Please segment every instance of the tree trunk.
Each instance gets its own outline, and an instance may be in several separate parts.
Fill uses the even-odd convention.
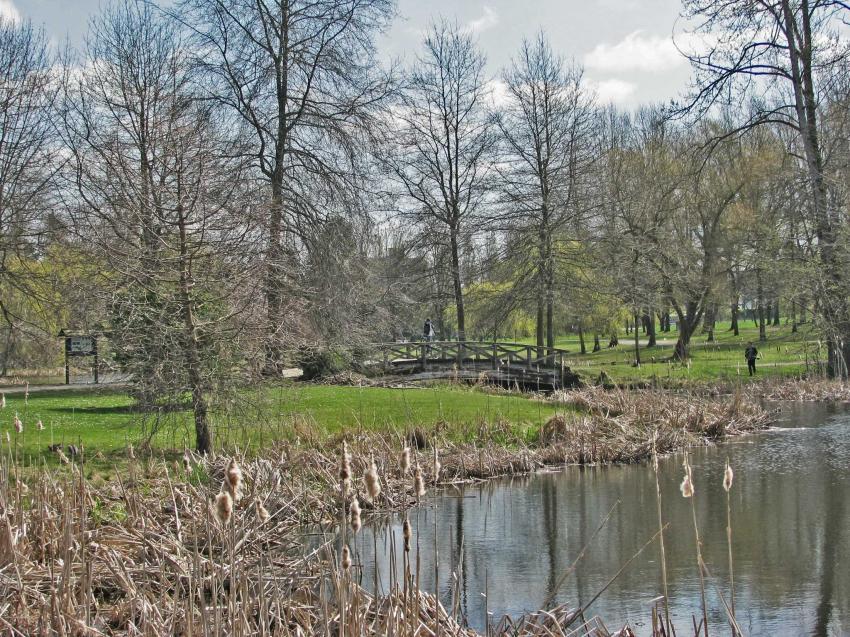
[[[193,279],[191,269],[191,261],[188,252],[186,217],[178,206],[178,225],[180,240],[180,289],[183,314],[186,365],[187,375],[192,397],[192,405],[196,435],[196,450],[203,455],[212,451],[212,442],[208,420],[208,406],[202,372],[199,340],[194,317],[194,300],[192,296]]]
[[[701,316],[701,312],[697,310],[698,304],[695,302],[691,302],[683,309],[676,305],[676,313],[679,321],[678,336],[674,351],[674,359],[683,362],[689,358],[689,351],[690,341],[693,333],[697,328],[699,324]]]
[[[462,341],[465,340],[465,316],[463,292],[460,265],[458,239],[456,230],[452,228],[450,234],[453,286],[456,305],[458,340]]]
[[[580,352],[582,355],[586,354],[586,345],[584,337],[584,333],[581,324],[579,324],[578,331],[579,340],[580,344]]]
[[[647,347],[655,347],[657,343],[656,342],[655,314],[651,307],[648,312],[646,317],[647,333],[648,338]]]
[[[816,236],[818,240],[819,256],[824,275],[826,289],[818,298],[824,299],[823,310],[828,354],[827,375],[833,377],[846,375],[850,361],[847,356],[850,351],[847,347],[838,345],[850,343],[850,318],[846,296],[843,290],[843,261],[836,251],[836,225],[828,205],[828,190],[824,176],[823,159],[818,130],[818,107],[814,77],[813,56],[815,45],[812,41],[812,32],[807,2],[801,8],[801,24],[796,20],[789,0],[782,0],[781,4],[794,96],[794,102],[812,195]]]
[[[790,320],[792,325],[791,330],[792,333],[796,333],[798,329],[797,320],[797,305],[796,301],[791,301],[791,313]]]
[[[634,365],[639,368],[641,363],[640,357],[639,340],[639,336],[640,332],[637,326],[640,319],[639,314],[636,309],[634,312],[634,347],[635,360]]]
[[[599,352],[601,349],[600,339],[599,334],[594,334],[594,339],[593,352]]]
[[[716,304],[711,304],[705,313],[703,325],[704,329],[707,333],[707,342],[714,342],[714,332],[716,312],[717,312]]]
[[[759,332],[759,341],[766,341],[766,332],[765,311],[763,299],[764,298],[763,283],[760,269],[756,269],[757,293],[757,313]]]
[[[734,336],[739,336],[739,327],[738,322],[739,306],[740,292],[738,288],[738,282],[737,277],[733,269],[728,270],[730,286],[730,312],[731,320],[730,331],[732,331]]]
[[[775,299],[773,305],[773,317],[772,326],[780,326],[780,318],[779,303],[778,299]]]

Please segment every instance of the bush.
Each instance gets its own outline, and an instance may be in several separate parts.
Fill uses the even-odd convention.
[[[301,346],[298,351],[296,357],[296,363],[302,370],[304,380],[312,380],[331,376],[352,369],[354,362],[354,358],[351,352],[340,348],[327,348],[311,346]]]

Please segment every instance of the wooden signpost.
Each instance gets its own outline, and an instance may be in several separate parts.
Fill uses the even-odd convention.
[[[94,335],[86,334],[72,333],[63,329],[59,332],[58,336],[64,339],[65,385],[70,384],[70,369],[69,360],[71,357],[94,356],[94,383],[98,385],[98,362],[97,339]]]

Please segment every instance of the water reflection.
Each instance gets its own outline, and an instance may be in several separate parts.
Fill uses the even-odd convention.
[[[695,503],[704,545],[704,557],[715,579],[709,582],[709,620],[717,634],[728,634],[725,613],[714,589],[715,584],[728,596],[725,493],[721,486],[727,455],[735,470],[732,504],[737,611],[740,625],[750,635],[830,635],[850,633],[850,547],[846,499],[850,493],[850,415],[825,405],[784,405],[780,428],[713,448],[694,450],[691,455],[696,491]],[[418,553],[421,588],[433,591],[436,577],[442,602],[449,607],[456,601],[471,626],[482,629],[486,609],[496,616],[540,609],[614,503],[621,502],[572,575],[555,591],[555,601],[586,605],[627,560],[658,530],[653,472],[646,466],[573,467],[561,472],[493,482],[449,493],[410,513],[416,539],[411,559]],[[699,611],[699,586],[690,503],[680,496],[681,455],[663,459],[660,469],[663,516],[670,525],[665,537],[672,617],[681,634]],[[600,615],[610,627],[629,621],[641,635],[649,632],[651,601],[662,592],[658,544],[646,549],[590,608],[589,615]],[[371,589],[375,564],[384,591],[391,583],[390,546],[402,547],[400,518],[379,527],[364,530],[355,542],[365,586]],[[377,560],[373,554],[373,532],[377,537]],[[459,572],[456,585],[449,575]]]

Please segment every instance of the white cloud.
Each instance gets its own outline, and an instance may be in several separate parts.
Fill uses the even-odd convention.
[[[0,18],[15,22],[20,21],[21,17],[20,13],[17,8],[11,0],[0,0]]]
[[[492,106],[498,108],[505,105],[509,99],[508,88],[504,81],[497,79],[492,79],[487,84],[487,88]]]
[[[499,15],[490,7],[484,4],[483,9],[483,15],[476,19],[470,21],[465,25],[465,29],[472,33],[480,33],[494,27],[499,21]]]
[[[622,40],[614,44],[602,42],[584,56],[584,66],[590,70],[609,72],[636,71],[649,72],[662,72],[685,66],[687,61],[677,48],[671,37],[644,35],[640,30],[629,34]]]
[[[628,101],[637,89],[637,85],[627,81],[615,78],[598,81],[588,80],[590,86],[595,93],[600,103],[607,104],[607,103],[620,104]]]

